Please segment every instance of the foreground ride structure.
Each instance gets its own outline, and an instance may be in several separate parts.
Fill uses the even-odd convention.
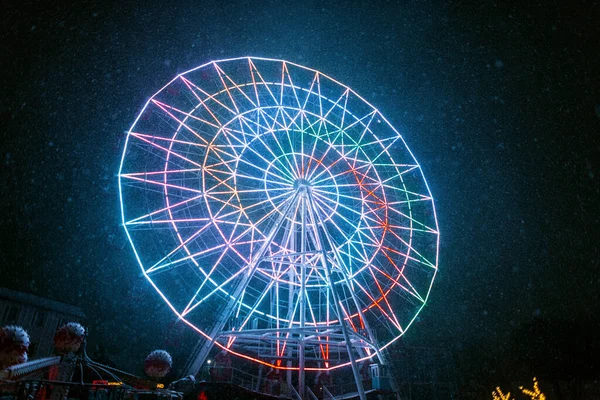
[[[179,75],[149,99],[129,131],[119,172],[123,224],[145,277],[179,318],[203,336],[190,360],[186,373],[197,374],[213,347],[277,370],[287,370],[288,379],[304,397],[306,371],[331,371],[348,365],[353,371],[359,396],[364,397],[358,363],[386,363],[385,349],[405,333],[426,302],[437,270],[439,235],[434,202],[421,169],[404,140],[379,111],[346,86],[313,69],[280,60],[247,57],[211,62]]]

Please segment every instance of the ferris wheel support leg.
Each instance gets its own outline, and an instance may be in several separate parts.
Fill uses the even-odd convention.
[[[321,258],[325,271],[327,280],[330,286],[336,312],[341,323],[341,327],[349,357],[358,393],[360,400],[367,400],[362,382],[362,378],[356,362],[350,337],[347,326],[344,322],[343,314],[340,306],[340,302],[331,277],[331,265],[327,259],[325,249],[323,246],[324,240],[322,230],[324,230],[324,226],[322,223],[323,229],[319,229],[317,222],[317,211],[309,191],[307,191],[307,196],[309,205],[308,210],[313,223],[317,241],[317,245],[323,253]]]
[[[296,193],[280,215],[273,227],[269,232],[257,253],[248,266],[248,272],[243,278],[236,288],[234,293],[229,297],[229,301],[211,330],[209,334],[210,340],[200,347],[191,358],[184,376],[192,375],[196,375],[204,363],[218,336],[222,331],[227,321],[231,316],[241,298],[263,257],[277,233],[280,229],[292,207],[296,204],[298,194]]]
[[[349,291],[357,309],[357,311],[365,326],[368,337],[372,344],[376,344],[375,338],[368,322],[363,313],[355,294],[353,285],[345,271],[348,271],[343,261],[328,232],[324,228],[323,230],[327,241],[334,254],[336,260],[340,265],[345,282],[349,289]],[[383,352],[375,347],[373,349],[375,352],[378,360],[381,365],[385,367],[391,383],[393,392],[396,394],[396,398],[400,400],[399,391],[389,364]]]
[[[323,229],[325,237],[334,255],[336,261],[339,265],[347,287],[348,287],[351,296],[355,305],[358,314],[365,327],[368,339],[370,340],[371,344],[375,344],[376,341],[369,324],[362,311],[362,307],[360,305],[355,293],[354,288],[350,279],[347,274],[348,269],[347,269],[345,264],[328,232],[324,229]],[[382,361],[380,352],[375,348],[376,353],[378,358]]]
[[[306,195],[306,189],[305,187],[300,197],[301,205],[301,237],[300,248],[301,256],[300,299],[300,327],[302,330],[305,326],[306,314],[306,237],[307,232],[306,215],[307,200]],[[305,398],[305,349],[304,334],[301,330],[299,345],[299,392],[301,397]]]

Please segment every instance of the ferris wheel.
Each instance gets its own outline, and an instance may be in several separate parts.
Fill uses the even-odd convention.
[[[276,369],[307,370],[330,370],[380,356],[382,351],[406,332],[426,302],[438,267],[439,234],[434,202],[420,166],[402,137],[377,109],[348,87],[318,71],[282,60],[248,57],[211,62],[178,75],[149,99],[128,133],[119,173],[122,222],[144,275],[176,315],[206,339],[191,369],[199,368],[213,346]]]

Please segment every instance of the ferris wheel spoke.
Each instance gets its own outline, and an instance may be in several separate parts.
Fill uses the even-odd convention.
[[[134,176],[138,177],[145,176],[161,175],[164,176],[180,174],[191,173],[197,173],[203,170],[200,168],[192,168],[188,169],[168,170],[162,170],[143,172],[139,172],[121,173],[119,177],[127,177]]]
[[[360,120],[360,124],[363,125],[364,129],[363,128],[361,134],[357,142],[361,144],[359,145],[361,146],[366,145],[362,142],[366,134],[369,133],[374,136],[373,132],[370,127],[373,121],[378,114],[377,110],[373,110],[371,113],[366,116],[364,116],[368,118],[367,124],[365,125],[362,123],[363,119]]]
[[[433,200],[432,198],[427,196],[419,195],[420,196],[415,198],[409,199],[406,195],[407,200],[399,200],[387,202],[389,206],[401,206],[405,204],[413,203],[426,202],[430,202]]]
[[[239,213],[237,219],[235,222],[234,227],[231,231],[228,238],[225,238],[225,236],[221,231],[221,235],[224,239],[228,245],[228,248],[234,252],[244,263],[248,264],[249,262],[235,247],[236,244],[241,246],[243,244],[238,241],[237,243],[233,243],[233,238],[236,231],[236,230],[240,224],[241,216],[242,218],[242,213]],[[214,224],[216,225],[214,226],[218,228],[218,224]]]
[[[363,202],[375,205],[381,206],[380,202],[346,194],[324,190],[320,188],[313,188],[313,192],[321,194],[324,198],[328,196],[332,198],[340,197],[342,198],[359,202]]]
[[[294,165],[295,169],[294,169],[296,178],[297,177],[302,177],[301,172],[302,168],[300,168],[298,164],[296,148],[295,147],[290,136],[290,131],[292,131],[290,127],[294,122],[294,119],[292,119],[289,125],[285,128],[284,127],[284,131],[288,140],[288,142],[294,163]],[[285,111],[286,110],[282,109],[281,112],[287,116],[289,117]],[[298,113],[296,117],[299,115]]]
[[[251,239],[249,243],[255,243],[258,239],[254,239],[253,235],[255,232],[264,237],[265,236],[259,227],[257,227],[255,223],[251,222],[245,223],[240,222],[235,226],[245,228],[241,233],[237,234],[237,236],[230,241],[229,245],[237,245],[235,244],[243,245],[248,244],[248,242],[241,241],[249,234],[252,236],[252,241]],[[251,221],[248,217],[246,213],[241,213],[250,221]],[[235,213],[231,213],[228,215],[238,214],[237,212]],[[272,215],[267,216],[269,217],[265,216],[265,220]],[[224,221],[216,221],[222,223]]]
[[[234,194],[230,195],[228,199],[226,200],[218,198],[218,197],[206,194],[205,198],[210,198],[221,204],[220,208],[218,208],[214,216],[210,211],[211,218],[215,219],[215,215],[221,214],[226,208],[230,209],[234,209],[236,214],[241,214],[242,210],[240,206],[232,204],[231,201],[237,196]],[[220,233],[221,231],[216,224],[215,226]]]
[[[400,137],[395,137],[379,138],[374,135],[373,132],[369,131],[373,136],[373,140],[369,142],[362,142],[359,146],[360,150],[364,156],[364,157],[369,159],[373,164],[376,164],[378,159],[382,156],[385,156],[391,159],[391,157],[387,151],[390,147],[394,145],[399,138]],[[367,153],[369,151],[373,153],[373,158],[369,157]]]
[[[223,179],[211,170],[209,169],[205,169],[204,172],[206,172],[210,177],[214,179],[214,185],[207,188],[206,183],[207,179],[203,179],[204,193],[206,196],[211,195],[219,190],[223,190],[225,188],[230,190],[228,191],[235,194],[236,189],[227,182],[234,179],[232,175],[228,175]]]
[[[359,233],[356,237],[349,237],[341,227],[337,223],[330,221],[331,225],[335,228],[340,236],[344,239],[344,243],[338,243],[338,247],[343,245],[347,243],[351,245],[355,250],[360,251],[360,249],[356,247],[356,243],[360,243],[364,250],[368,247],[376,249],[381,245],[375,239]],[[366,241],[362,239],[368,239]]]
[[[207,120],[194,115],[179,109],[175,107],[157,100],[154,100],[154,103],[162,109],[164,110],[168,109],[185,117],[184,120],[189,118],[193,120],[198,121],[199,123],[208,125],[214,128],[219,129],[220,125],[211,122]]]
[[[253,208],[257,208],[261,206],[270,202],[276,203],[279,205],[281,205],[289,198],[290,194],[289,192],[285,192],[268,198],[263,200],[245,205],[243,208],[246,212]],[[275,210],[278,210],[277,204]],[[277,200],[279,201],[274,201]]]
[[[353,252],[351,252],[338,249],[338,254],[340,258],[345,257],[344,264],[347,269],[347,275],[350,280],[354,279],[357,275],[361,274],[366,267],[377,254],[376,251],[371,251],[371,253],[366,255],[367,249],[363,246],[360,248],[357,247]]]
[[[354,282],[369,299],[371,303],[368,307],[368,309],[377,308],[386,319],[386,321],[390,323],[398,330],[402,333],[405,333],[401,326],[397,321],[397,317],[396,319],[395,316],[391,316],[388,312],[386,312],[380,304],[384,299],[380,297],[380,298],[376,299],[367,289],[356,280]]]
[[[206,145],[202,143],[196,143],[188,141],[170,138],[155,135],[145,134],[137,132],[130,132],[129,135],[140,139],[144,138],[151,141],[155,141],[154,140],[167,142],[171,144],[179,144],[196,147],[201,149],[205,149]]]
[[[396,323],[393,325],[400,327],[400,323],[397,318],[387,296],[389,292],[385,293],[378,279],[369,265],[369,271],[375,283],[380,294],[380,298],[377,300],[383,300],[387,308],[386,316],[394,321]],[[379,308],[383,311],[383,308]]]
[[[197,167],[201,168],[203,166],[199,164],[180,154],[172,150],[166,148],[150,140],[145,137],[139,135],[137,136],[134,135],[136,138],[154,147],[163,151],[167,154],[167,156],[171,154],[175,156],[179,159],[183,160]]]
[[[270,165],[281,174],[277,174],[269,169],[270,170],[262,170],[258,165],[242,159],[240,159],[237,161],[246,166],[258,172],[264,172],[267,174],[277,178],[285,182],[290,185],[294,184],[293,183],[294,179],[287,171],[284,171],[272,164]],[[261,181],[264,179],[256,178],[252,178],[256,180]],[[263,159],[262,154],[259,158]],[[239,174],[239,171],[235,173]],[[246,177],[249,175],[245,175]]]
[[[238,92],[242,94],[245,99],[254,107],[257,107],[257,105],[241,88],[237,83],[233,81],[229,75],[224,72],[222,68],[217,65],[219,64],[214,63],[215,67],[218,72],[224,87],[228,90],[232,88],[225,84],[224,77],[228,80]],[[235,103],[230,93],[229,95],[235,105]],[[236,110],[239,111],[236,106]]]
[[[311,181],[318,180],[319,177],[328,172],[335,166],[339,163],[345,159],[342,157],[338,157],[331,163],[321,171],[318,174],[314,175],[317,171],[317,167],[314,167],[312,171],[307,174],[307,179]],[[314,155],[311,155],[311,159],[315,158],[317,166],[322,165],[324,160],[327,156],[332,146],[329,146],[323,154],[319,160]]]
[[[348,103],[349,96],[350,90],[349,88],[346,88],[344,99],[344,103],[343,108],[340,125],[340,131],[345,131],[345,127],[344,126],[346,116],[348,113],[347,107]],[[342,141],[345,136],[346,137],[345,133],[342,139]]]
[[[358,239],[364,246],[375,247],[379,247],[381,244],[382,236],[377,234],[372,226],[368,225],[360,226],[356,226],[351,236],[348,236],[344,233],[346,232],[332,217],[328,222],[332,223],[334,227],[338,230],[339,234],[343,236],[347,241],[351,241],[353,236]],[[346,222],[350,226],[355,226],[351,221],[347,220],[345,216],[344,216],[336,210],[333,212],[337,218],[342,220]],[[361,221],[365,222],[364,219],[361,213]],[[380,229],[380,227],[375,227],[375,229]]]
[[[339,177],[345,174],[345,173],[335,175],[330,172],[339,163],[344,159],[340,158],[337,158],[327,166],[324,166],[323,161],[326,155],[326,153],[321,160],[318,160],[312,156],[309,160],[307,168],[307,180],[311,181],[314,186],[318,187],[322,187],[321,183],[328,180],[335,182],[335,178]],[[322,170],[314,176],[319,166],[323,166]],[[313,167],[311,172],[311,164],[313,164],[313,159],[317,165]],[[321,180],[317,180],[323,175],[327,176]]]
[[[219,93],[212,94],[212,95],[208,93],[192,82],[188,79],[180,75],[180,78],[186,85],[190,91],[210,114],[214,118],[218,125],[222,125],[222,124],[211,109],[207,105],[208,101],[213,101],[223,109],[227,111],[234,116],[236,115],[236,111],[228,107],[225,104],[218,100],[217,96]],[[196,91],[202,93],[207,98],[202,99],[197,95]]]
[[[206,222],[211,220],[207,218],[182,218],[180,219],[168,219],[156,220],[156,219],[148,221],[143,221],[127,222],[126,225],[130,226],[139,225],[143,225],[166,224],[181,223],[202,222]]]
[[[286,62],[282,62],[281,74],[280,89],[279,100],[279,104],[280,106],[284,104],[283,98],[286,85],[285,80],[287,74],[287,76],[290,84],[293,89],[293,84],[291,81],[291,77],[289,76],[289,72],[287,69]],[[296,95],[295,90],[294,95],[299,105],[299,101]]]
[[[373,110],[359,118],[356,116],[354,116],[354,121],[350,124],[342,128],[346,133],[346,135],[356,147],[361,146],[362,140],[367,132],[371,132],[369,128],[374,118],[377,114],[377,110]],[[360,135],[357,139],[353,139],[351,134],[347,133],[356,127],[360,131]]]
[[[186,245],[196,238],[205,230],[214,225],[215,221],[214,220],[206,224],[185,241],[181,243],[166,256],[164,257],[147,270],[146,269],[146,274],[151,274],[164,271],[181,265],[186,261],[190,260],[196,263],[196,260],[200,258],[205,257],[223,249],[230,247],[236,243],[240,238],[239,237],[235,239],[197,252],[191,253],[188,251]],[[183,248],[186,250],[186,255],[182,257],[166,262],[164,262]]]
[[[199,199],[203,197],[203,193],[199,195],[190,198],[174,204],[159,209],[135,218],[125,222],[125,225],[132,225],[138,223],[151,223],[153,220],[147,221],[141,221],[145,219],[161,213],[170,209],[172,210],[181,206],[188,205],[188,203],[192,202]]]
[[[342,119],[346,113],[346,105],[348,100],[349,90],[350,89],[346,88],[342,95],[336,100],[322,117],[324,120],[327,119],[334,109],[338,108],[338,107],[342,108]],[[343,108],[339,106],[339,105],[342,100],[345,100]],[[343,126],[343,118],[340,127],[341,129]]]
[[[249,175],[242,174],[237,172],[235,176],[239,179],[245,179],[253,181],[260,182],[264,184],[268,183],[272,185],[282,186],[284,187],[274,187],[272,186],[268,187],[268,191],[279,190],[286,190],[291,191],[293,188],[293,183],[287,180],[283,177],[272,172],[265,171],[265,177],[259,178]],[[266,176],[271,176],[275,178],[280,180],[278,181],[270,179],[266,179]],[[257,189],[257,191],[265,192],[265,188],[261,189]],[[238,192],[242,192],[239,189]]]
[[[285,108],[281,107],[281,115],[285,116],[288,122],[283,124],[285,128],[283,128],[286,132],[291,131],[295,132],[302,133],[303,130],[302,125],[304,117],[303,110],[299,109],[295,109]],[[291,138],[289,138],[290,144],[290,148],[296,148],[291,142]],[[298,120],[301,120],[299,125]]]
[[[323,153],[318,156],[321,158],[317,158],[314,153],[316,149],[313,149],[313,154],[311,154],[311,157],[316,159],[317,165],[323,165],[323,162],[328,155],[330,151],[334,146],[329,140],[327,148]],[[327,171],[324,170],[328,170],[342,160],[342,158],[337,158],[334,162],[325,168],[325,169],[315,176],[312,175],[317,171],[317,168],[315,167],[312,172],[309,171],[306,179],[311,180],[316,179]],[[341,131],[337,133],[336,138],[341,135]]]
[[[370,221],[377,226],[381,222],[368,216],[364,213],[356,210],[342,203],[337,203],[338,208],[342,208],[349,212],[358,216],[366,222]],[[338,211],[334,210],[336,217],[345,221],[352,226],[354,224]],[[315,199],[322,205],[323,196],[319,193],[315,191]],[[326,204],[327,197],[324,198]],[[371,225],[366,225],[369,226]]]
[[[154,270],[159,270],[158,266],[160,266],[164,261],[168,259],[183,248],[187,250],[187,246],[190,242],[196,238],[204,231],[210,227],[216,222],[225,222],[223,221],[219,221],[217,213],[210,221],[197,230],[189,237],[184,241],[180,239],[181,243],[172,250],[164,257],[152,266],[149,270],[153,270],[150,272],[154,272]],[[185,258],[175,262],[180,262],[185,260],[190,259],[194,261],[196,257],[203,256],[223,247],[217,246],[210,249],[193,254],[188,252]],[[229,245],[235,244],[235,241],[230,240]],[[228,214],[230,215],[234,213]]]
[[[342,246],[338,246],[337,253],[347,256],[350,261],[356,260],[357,264],[362,266],[369,262],[379,250],[379,246],[374,246],[370,244],[366,244],[359,236],[355,238],[351,237],[346,239],[346,242]],[[347,251],[343,249],[347,247]]]
[[[184,191],[195,193],[202,195],[203,193],[202,191],[182,186],[170,184],[162,182],[139,177],[137,176],[126,175],[120,177],[125,178],[131,180],[141,182],[166,188],[178,189]]]
[[[436,269],[436,266],[429,260],[425,257],[411,245],[411,243],[406,242],[402,237],[395,232],[394,231],[390,231],[395,238],[396,238],[406,246],[408,250],[406,256],[415,261],[434,269]],[[409,254],[411,252],[415,253],[418,257],[419,258],[410,257]]]
[[[384,271],[373,264],[370,264],[369,267],[377,271],[388,280],[393,284],[390,289],[396,286],[400,287],[403,291],[407,293],[411,296],[415,298],[421,303],[425,303],[425,300],[419,293],[413,285],[408,279],[403,272],[399,272],[399,277],[395,279]],[[405,285],[400,282],[400,278],[407,284]],[[398,270],[397,266],[394,264],[395,269]],[[393,263],[391,259],[389,263]]]
[[[398,225],[387,225],[387,228],[391,230],[401,230],[411,232],[417,232],[430,234],[435,235],[439,234],[438,233],[430,230],[416,228],[408,226]]]
[[[219,195],[236,194],[240,195],[243,194],[264,193],[264,189],[237,189],[234,191],[210,192],[211,195]],[[286,195],[287,193],[288,195],[291,190],[289,186],[285,186],[287,187],[277,188],[271,188],[267,189],[271,192],[272,191],[286,191]],[[280,183],[275,183],[278,184]]]
[[[222,146],[229,146],[236,149],[244,150],[248,147],[249,143],[246,137],[249,136],[243,129],[240,121],[240,129],[236,128],[233,123],[228,124],[227,126],[223,126],[219,132],[219,136],[213,140],[221,139],[222,138],[228,144]],[[239,153],[237,153],[236,157],[239,157]]]
[[[212,224],[208,222],[198,229],[184,241],[185,240],[181,240],[181,236],[179,236],[180,240],[180,244],[178,245],[158,261],[149,268],[148,270],[155,268],[163,263],[163,262],[171,257],[182,249],[186,249],[186,245],[196,238],[212,225]],[[189,251],[187,254],[189,255]]]
[[[242,322],[237,328],[238,332],[243,330],[248,322],[249,322],[253,315],[256,315],[260,306],[264,301],[266,297],[269,293],[279,277],[274,278],[276,279],[271,280],[258,296],[254,296],[257,300],[252,304],[248,304],[247,310],[248,309],[247,313]],[[287,269],[280,274],[285,273]]]
[[[426,195],[411,191],[398,187],[390,186],[392,185],[382,184],[383,188],[387,189],[391,192],[399,192],[398,196],[403,196],[408,200],[406,201],[410,200],[408,196],[414,196],[415,201],[416,200],[432,200],[431,196]]]
[[[372,163],[367,167],[367,171],[363,172],[355,169],[353,172],[359,188],[361,191],[361,195],[365,198],[370,197],[374,198],[381,203],[385,204],[385,191],[381,182],[378,176],[372,176],[368,173],[373,169]],[[381,193],[381,197],[374,193]]]
[[[270,95],[273,100],[275,104],[277,104],[277,100],[275,96],[272,92],[253,62],[249,57],[248,60],[250,67],[251,74],[258,104],[260,105],[260,101],[258,93],[257,82],[256,76],[262,84],[261,87],[265,88]]]
[[[377,140],[377,144],[384,148],[382,149],[378,149],[378,153],[372,160],[374,163],[380,158],[385,155],[389,158],[390,156],[388,150],[401,138],[398,136],[396,137],[392,137],[383,139],[379,139]],[[383,143],[386,142],[385,144]]]
[[[208,157],[204,162],[204,169],[207,169],[223,166],[228,170],[226,171],[221,171],[217,169],[214,170],[219,172],[232,174],[234,171],[230,164],[234,164],[238,156],[231,154],[227,153],[217,146],[209,145],[209,150],[211,150],[210,154],[215,156],[220,162],[214,163],[207,163]],[[223,157],[225,154],[228,158],[226,161]]]
[[[311,136],[312,136],[316,139],[322,140],[324,136],[325,137],[331,134],[328,129],[328,122],[324,120],[320,114],[309,114],[305,109],[304,116],[309,115],[315,120],[307,125],[305,129],[311,132]],[[339,129],[335,127],[334,131],[339,131]],[[325,133],[321,132],[325,129]]]
[[[337,223],[332,220],[328,221],[331,223],[333,227],[337,230],[338,234],[342,236],[344,240],[344,244],[342,246],[346,243],[354,248],[358,253],[366,251],[366,247],[370,247],[374,249],[378,249],[381,245],[377,240],[371,237],[364,235],[361,231],[357,231],[358,235],[355,239],[346,235],[346,233]],[[362,248],[356,247],[358,242]],[[368,243],[364,241],[363,238],[368,239]],[[319,208],[318,203],[316,208]],[[328,213],[323,213],[326,215]]]
[[[287,137],[287,144],[289,147],[285,153],[290,155],[295,164],[289,162],[291,170],[295,172],[296,177],[300,176],[300,168],[297,161],[297,150],[291,138],[290,133],[294,131],[291,125],[296,125],[297,130],[297,126],[295,121],[300,115],[299,109],[296,113],[296,117],[291,117],[284,108],[280,107],[277,111],[274,119],[273,120],[273,124],[271,129],[272,133],[280,148],[283,148],[283,144],[277,140],[275,133],[275,129],[285,133],[285,138],[282,139],[284,142]],[[283,120],[279,122],[278,117]]]
[[[244,147],[240,145],[226,145],[212,144],[212,143],[207,146],[207,150],[210,151],[210,155],[214,155],[219,161],[218,163],[207,165],[222,165],[227,166],[235,161],[239,156],[236,151]],[[224,149],[229,149],[233,150],[233,154],[229,152]],[[222,157],[227,157],[227,161]]]
[[[165,114],[195,136],[199,140],[205,144],[208,142],[197,132],[182,120],[178,118],[162,103],[156,100],[152,99],[152,103],[162,110]]]
[[[239,114],[239,110],[238,106],[231,93],[228,87],[223,78],[223,73],[221,69],[218,66],[216,62],[213,62],[212,64],[217,73],[222,85],[226,92],[229,99],[235,110],[235,115]]]
[[[224,224],[230,218],[237,215],[238,216],[243,214],[247,216],[244,212],[241,207],[230,203],[235,196],[236,195],[231,196],[228,200],[219,199],[215,197],[209,196],[208,195],[205,197],[213,199],[217,209],[215,213],[210,212],[210,216],[212,221]],[[224,211],[227,210],[227,212]]]
[[[187,254],[187,255],[171,261],[164,263],[169,257],[163,257],[163,263],[156,264],[145,271],[145,273],[149,276],[158,272],[162,272],[172,268],[177,267],[181,265],[186,261],[194,259],[201,256],[205,256],[226,247],[225,243],[208,249],[203,250],[192,254]]]
[[[433,198],[427,197],[421,197],[417,198],[404,200],[401,200],[388,202],[388,206],[390,206],[390,208],[394,208],[391,206],[401,206],[405,204],[423,202],[431,202]]]
[[[265,158],[265,156],[251,146],[246,147],[243,149],[251,152],[260,159],[264,161],[266,165],[270,165],[278,171],[284,176],[288,177],[290,181],[294,181],[294,176],[290,172],[288,168],[291,164],[286,165],[281,161],[281,157],[278,157],[273,151],[262,139],[259,134],[255,134],[254,140],[261,144],[261,147],[267,151],[281,166],[281,168],[277,167],[274,162],[271,162]],[[240,161],[250,166],[255,167],[255,165],[248,161],[242,158],[238,157],[238,161]],[[286,154],[283,152],[282,157],[287,159]],[[239,133],[245,134],[243,131]]]
[[[208,282],[209,282],[218,288],[220,286],[213,280],[211,276],[215,270],[217,266],[221,261],[227,252],[227,247],[218,258],[211,269],[207,274],[202,267],[200,270],[204,275],[205,279],[204,279],[194,295],[190,300],[187,305],[181,313],[183,317],[184,316],[191,311],[190,308],[196,299],[199,294]]]
[[[319,179],[323,173],[321,173],[311,179],[314,186],[320,189],[324,187],[336,187],[340,185],[336,183],[336,179],[341,177],[355,178],[354,167],[350,167],[352,168],[346,171],[345,169],[340,172],[336,172],[335,174],[327,175],[323,178]],[[344,157],[340,157],[335,164],[329,166],[329,171],[339,162],[343,160],[347,161]],[[325,185],[323,184],[328,181],[334,182],[330,185]],[[347,185],[354,187],[356,186],[355,182]]]
[[[272,129],[272,127],[268,125],[267,121],[263,117],[264,125],[261,121],[262,113],[269,109],[277,110],[277,107],[272,106],[270,107],[262,108],[254,110],[249,114],[240,115],[239,120],[241,125],[243,124],[251,133],[246,133],[241,127],[238,133],[240,133],[253,139],[254,139],[262,134],[262,132],[266,132]],[[254,116],[250,119],[248,115]]]
[[[412,171],[421,167],[417,164],[400,164],[392,161],[385,163],[381,162],[377,162],[373,163],[375,168],[393,168],[397,171],[397,175],[393,175],[381,182],[385,183],[391,180],[395,179],[399,176],[403,176]]]
[[[203,297],[199,300],[192,306],[187,306],[185,315],[182,312],[182,317],[190,313],[192,311],[197,307],[206,301],[219,292],[229,296],[229,294],[224,288],[237,278],[242,275],[248,268],[246,265],[245,267],[241,267],[238,271],[234,273],[227,279],[222,283],[217,286],[210,292]]]
[[[421,227],[426,231],[435,234],[439,234],[439,232],[416,219],[411,216],[404,213],[399,210],[400,209],[394,208],[389,208],[390,210],[399,215],[407,219],[411,222],[411,228],[413,223]]]
[[[190,93],[198,100],[198,107],[196,107],[197,110],[201,104],[202,106],[202,110],[207,111],[214,121],[214,124],[208,123],[209,125],[213,125],[220,129],[222,125],[220,121],[211,109],[207,106],[206,102],[212,100],[218,103],[218,101],[211,96],[208,96],[203,99],[199,96],[198,97],[197,91],[201,91],[204,95],[208,95],[200,89],[194,84],[181,75],[180,74],[179,78],[184,84],[187,88]]]
[[[234,242],[241,238],[249,232],[254,231],[261,235],[266,240],[266,235],[258,228],[263,222],[271,218],[275,214],[279,212],[279,208],[274,208],[269,211],[263,216],[255,222],[250,222],[250,226],[246,229],[234,239]],[[285,204],[286,200],[280,203],[281,208]],[[257,242],[261,239],[256,239]],[[285,199],[289,201],[288,197]]]
[[[275,159],[279,160],[283,157],[287,163],[287,168],[290,174],[293,178],[297,176],[297,172],[287,156],[291,153],[293,158],[293,148],[288,151],[285,151],[276,134],[276,130],[274,126],[276,123],[278,114],[281,112],[280,109],[277,109],[274,119],[272,117],[273,123],[265,133],[269,134],[275,142],[280,152],[280,157],[276,156],[272,149],[263,142],[262,137],[258,136],[257,139],[273,156]],[[262,111],[259,113],[267,125],[268,125],[267,117],[271,117],[269,115]]]

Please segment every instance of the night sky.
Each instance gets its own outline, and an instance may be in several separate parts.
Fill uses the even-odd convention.
[[[440,271],[420,321],[407,332],[406,340],[421,345],[467,349],[473,342],[482,343],[491,351],[521,326],[541,317],[563,323],[598,323],[600,282],[599,217],[600,169],[600,15],[598,2],[543,2],[530,6],[528,1],[380,2],[207,2],[77,2],[70,6],[55,2],[2,1],[1,9],[0,183],[1,191],[0,285],[81,306],[86,314],[92,343],[102,343],[119,366],[137,371],[148,351],[163,345],[174,318],[142,277],[121,224],[116,176],[126,133],[146,100],[178,73],[214,59],[251,55],[280,58],[315,68],[350,86],[380,110],[403,135],[422,167],[436,201],[441,234]]]

